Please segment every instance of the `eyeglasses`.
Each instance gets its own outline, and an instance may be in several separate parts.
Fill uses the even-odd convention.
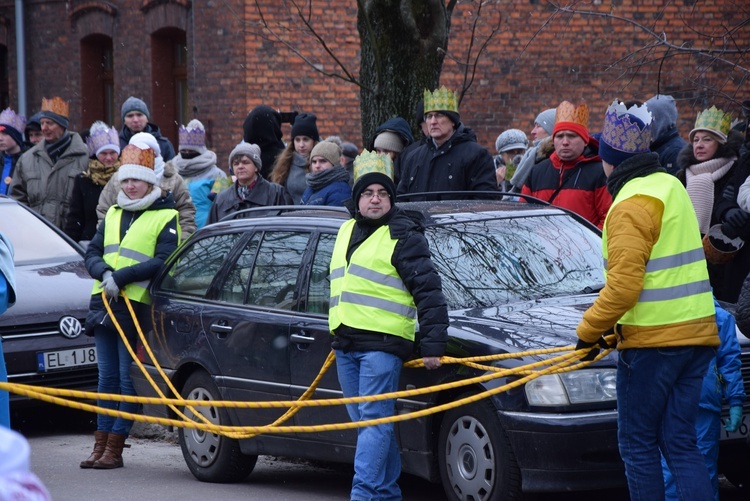
[[[378,191],[368,190],[363,191],[360,196],[361,198],[372,199],[376,196],[380,199],[390,198],[388,191],[383,189]]]

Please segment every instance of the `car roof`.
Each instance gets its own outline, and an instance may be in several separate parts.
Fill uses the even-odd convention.
[[[495,219],[550,215],[569,215],[594,231],[600,231],[595,225],[573,212],[530,197],[528,201],[508,200],[498,200],[496,195],[493,199],[467,200],[468,199],[443,200],[397,201],[398,208],[421,214],[426,226],[439,225],[454,222],[487,219]],[[256,226],[261,218],[268,224],[270,219],[280,218],[286,221],[292,218],[307,221],[314,219],[317,226],[340,226],[341,222],[351,218],[349,211],[343,207],[313,206],[269,206],[242,210],[232,214],[210,226],[214,227],[229,224],[235,229]]]

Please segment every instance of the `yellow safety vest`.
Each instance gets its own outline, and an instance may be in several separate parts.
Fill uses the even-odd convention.
[[[148,210],[143,212],[133,223],[120,241],[120,229],[123,210],[117,206],[111,206],[105,215],[104,248],[103,259],[112,269],[117,270],[141,263],[153,258],[158,238],[164,228],[169,222],[178,217],[178,212],[173,209]],[[149,280],[127,284],[124,289],[129,299],[147,304],[151,303],[147,288]],[[100,281],[96,280],[91,295],[101,295]],[[180,228],[177,224],[177,238],[180,239]]]
[[[331,333],[342,324],[353,328],[386,333],[414,341],[416,325],[417,310],[412,296],[406,288],[391,261],[397,240],[390,237],[389,228],[385,225],[379,228],[354,251],[348,264],[345,259],[355,222],[353,219],[344,223],[340,229],[333,250],[330,267],[331,295],[329,314],[329,326]]]
[[[653,247],[645,270],[644,287],[635,306],[623,315],[619,322],[624,325],[653,326],[677,323],[712,316],[715,312],[712,293],[700,233],[692,204],[684,188],[674,176],[666,173],[657,173],[644,177],[636,178],[626,183],[614,200],[610,212],[619,203],[635,195],[647,195],[661,200],[664,208],[660,235]],[[608,216],[603,227],[602,240],[605,277],[607,272],[607,234]]]

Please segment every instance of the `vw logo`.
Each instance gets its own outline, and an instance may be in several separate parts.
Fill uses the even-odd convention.
[[[61,334],[67,338],[73,339],[77,337],[82,333],[83,329],[82,325],[78,319],[72,316],[65,316],[60,319],[59,324],[59,330]]]

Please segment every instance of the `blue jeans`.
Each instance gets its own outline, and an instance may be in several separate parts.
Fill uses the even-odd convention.
[[[401,500],[401,492],[397,483],[401,470],[401,460],[393,423],[359,428],[354,465],[354,476],[351,493],[351,500],[362,501],[376,500],[381,501]],[[378,351],[354,352],[345,353],[340,350],[335,350],[338,378],[345,397],[373,395],[397,391],[400,373],[403,362],[398,356]],[[395,399],[347,405],[347,410],[353,422],[392,416],[395,410]]]
[[[706,501],[713,498],[712,487],[703,457],[696,444],[696,420],[703,379],[710,359],[715,356],[715,349],[708,347],[691,346],[687,347],[626,349],[620,352],[617,373],[618,432],[620,454],[624,462],[631,500],[662,501],[666,498],[661,465],[661,455],[665,458],[674,479],[676,491],[682,500]]]
[[[98,393],[106,393],[128,395],[136,395],[129,371],[132,362],[132,358],[118,332],[99,325],[95,330],[95,340],[98,362]],[[97,430],[128,436],[133,424],[133,420],[99,414],[97,418]],[[139,409],[139,404],[104,400],[98,400],[98,406],[109,409],[118,409],[123,412],[137,413]]]
[[[721,434],[721,416],[720,412],[706,409],[701,407],[699,409],[696,423],[697,441],[697,445],[703,456],[711,481],[713,492],[713,501],[719,501],[718,470],[719,443]],[[666,496],[666,501],[680,501],[677,494],[674,479],[663,457],[662,458],[662,465],[665,484]]]

